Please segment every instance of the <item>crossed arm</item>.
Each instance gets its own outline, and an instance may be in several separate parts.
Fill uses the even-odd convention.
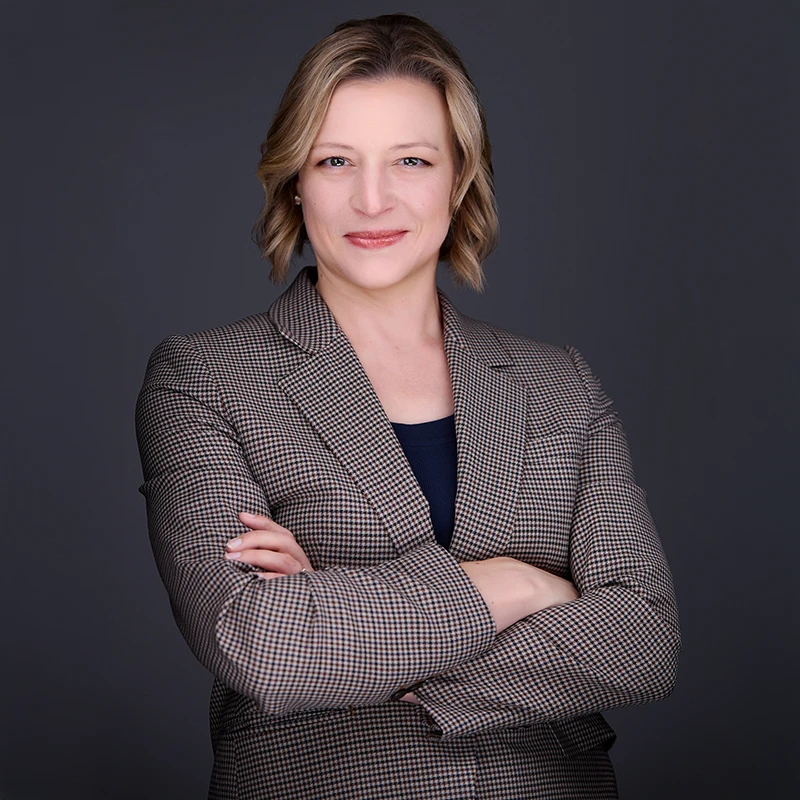
[[[379,566],[312,571],[285,531],[272,523],[260,484],[253,477],[209,371],[186,337],[172,336],[154,349],[137,403],[136,418],[152,547],[179,628],[198,659],[223,682],[253,699],[264,712],[277,712],[385,703],[405,687],[416,686],[414,693],[444,734],[462,734],[656,700],[671,692],[680,642],[671,578],[641,489],[634,484],[625,437],[615,411],[578,352],[568,350],[587,387],[594,411],[574,514],[571,571],[576,586],[510,558],[460,564],[440,546],[431,542]],[[240,538],[239,559],[222,555],[238,551],[227,542]],[[248,521],[237,515],[246,509],[257,514]],[[257,577],[256,566],[266,570],[266,579]]]
[[[479,591],[493,618],[498,633],[525,617],[550,607],[579,598],[573,583],[549,572],[512,558],[497,557],[480,561],[460,563],[461,567]],[[251,565],[263,571],[256,573],[260,579],[272,579],[305,571],[314,572],[311,563],[291,532],[266,516],[241,511],[239,518],[250,530],[226,543],[225,559]],[[412,691],[400,698],[411,702],[418,702]]]

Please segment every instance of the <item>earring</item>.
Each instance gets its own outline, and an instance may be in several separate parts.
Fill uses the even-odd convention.
[[[296,205],[300,205],[302,201],[299,195],[295,194],[294,197],[294,201]]]

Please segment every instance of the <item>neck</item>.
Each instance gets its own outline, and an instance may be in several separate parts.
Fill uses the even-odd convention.
[[[441,311],[437,294],[435,269],[410,277],[400,284],[374,289],[359,286],[323,271],[318,271],[317,289],[345,334],[356,347],[374,347],[389,346],[402,350],[422,345],[439,344],[443,338]]]

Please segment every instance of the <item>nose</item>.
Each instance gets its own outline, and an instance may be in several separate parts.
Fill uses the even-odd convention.
[[[377,216],[393,207],[395,202],[395,196],[390,177],[382,167],[376,164],[364,164],[359,170],[355,181],[353,195],[351,202],[354,208],[369,216]]]

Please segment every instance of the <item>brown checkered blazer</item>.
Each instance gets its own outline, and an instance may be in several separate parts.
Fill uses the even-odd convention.
[[[436,544],[426,500],[354,350],[314,286],[314,268],[307,266],[268,310],[217,328],[166,338],[152,351],[135,411],[151,543],[178,627],[195,655],[215,676],[209,708],[214,759],[209,798],[246,800],[269,798],[616,798],[614,774],[607,752],[616,735],[598,711],[658,700],[673,690],[680,639],[672,578],[642,490],[636,483],[623,427],[611,401],[578,351],[518,336],[460,313],[440,291],[445,348],[453,383],[459,476],[451,550]],[[582,597],[529,616],[497,635],[490,612],[458,562],[508,555],[573,580]],[[250,566],[223,559],[226,541],[247,530],[236,516],[242,510],[268,515],[293,532],[317,571],[262,581]],[[420,706],[397,699],[410,686],[415,686]]]

